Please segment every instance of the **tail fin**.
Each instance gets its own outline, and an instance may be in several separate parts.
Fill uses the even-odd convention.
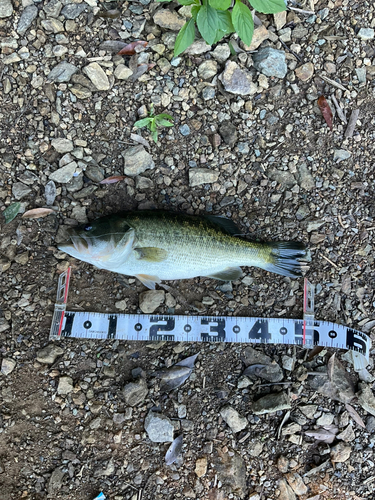
[[[294,278],[302,276],[302,270],[299,258],[306,257],[306,248],[304,244],[299,242],[276,242],[268,244],[271,251],[270,256],[270,261],[262,267],[266,270],[280,275]]]

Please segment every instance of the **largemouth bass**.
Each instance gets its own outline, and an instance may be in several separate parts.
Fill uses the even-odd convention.
[[[59,245],[59,249],[76,258],[94,265],[99,268],[138,278],[147,287],[152,289],[162,280],[188,279],[203,276],[225,281],[236,280],[243,274],[240,266],[255,266],[281,275],[295,278],[302,275],[300,259],[306,255],[305,246],[299,242],[269,242],[263,243],[248,241],[240,236],[240,231],[231,220],[215,216],[193,216],[161,211],[140,211],[107,216],[69,230],[69,241]]]

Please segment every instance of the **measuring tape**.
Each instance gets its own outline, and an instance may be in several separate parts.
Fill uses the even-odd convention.
[[[118,339],[132,341],[159,341],[206,342],[264,343],[298,345],[306,347],[321,346],[353,350],[358,368],[364,368],[368,365],[371,340],[367,335],[359,331],[330,322],[314,319],[314,287],[305,278],[304,289],[304,319],[267,318],[223,316],[199,316],[102,313],[67,311],[66,308],[71,272],[70,266],[67,271],[60,275],[58,285],[57,298],[50,333],[50,340],[58,340],[62,338],[105,339]]]

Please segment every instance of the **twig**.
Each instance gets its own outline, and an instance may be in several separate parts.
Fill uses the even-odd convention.
[[[314,11],[310,11],[304,10],[297,8],[289,6],[288,5],[288,9],[295,11],[302,14],[311,15],[316,13]]]
[[[356,110],[353,110],[349,119],[348,125],[344,134],[346,138],[349,138],[353,136],[354,131],[359,115],[359,109],[354,109]]]
[[[334,95],[332,95],[331,98],[335,106],[339,117],[343,123],[347,124],[347,120],[343,111]]]
[[[320,255],[335,268],[338,270],[339,270],[339,267],[335,264],[328,258],[321,253]]]
[[[284,43],[279,37],[279,40],[284,47],[301,62],[302,62],[302,59],[297,55],[299,54],[297,54],[286,45],[286,43]]]
[[[319,75],[320,77],[321,78],[326,81],[326,82],[331,84],[331,85],[336,87],[346,92],[347,91],[349,90],[344,87],[344,86],[329,78],[324,75]]]

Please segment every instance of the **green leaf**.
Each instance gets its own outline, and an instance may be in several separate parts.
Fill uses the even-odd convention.
[[[191,14],[193,19],[196,21],[197,20],[197,16],[200,9],[201,9],[201,5],[194,5],[191,10]]]
[[[209,4],[215,9],[222,11],[224,11],[228,9],[231,5],[231,0],[209,0]],[[180,0],[179,1],[181,4]]]
[[[249,0],[249,2],[253,8],[257,11],[261,13],[270,14],[281,12],[286,10],[286,6],[284,0]]]
[[[207,2],[207,0],[204,0],[204,4],[200,9],[197,16],[197,25],[200,32],[205,41],[210,45],[213,44],[216,36],[216,32],[218,28],[218,18],[217,11],[210,6]]]
[[[17,215],[19,212],[21,206],[21,202],[15,202],[8,206],[3,212],[6,224],[10,223]]]
[[[227,11],[219,11],[217,12],[218,16],[218,29],[222,31],[224,31],[225,34],[229,34],[234,32],[235,30],[233,25],[231,16],[231,12]]]
[[[158,139],[158,134],[157,130],[153,130],[151,134],[153,139],[156,144]]]
[[[152,121],[150,123],[150,131],[153,132],[157,131],[156,120],[157,119],[152,119]]]
[[[158,115],[157,114],[157,118],[163,118],[168,119],[173,121],[175,119],[172,116],[166,113],[162,113]]]
[[[148,125],[152,120],[152,118],[148,117],[137,121],[134,123],[134,127],[140,128],[147,127]]]
[[[178,0],[178,3],[184,6],[187,6],[197,4],[197,1],[195,0]]]
[[[195,37],[195,22],[193,18],[186,22],[179,32],[176,39],[174,49],[174,57],[176,57],[189,47],[194,41]]]
[[[157,119],[157,125],[159,126],[172,127],[175,125],[169,121],[165,119],[161,118],[162,119]]]
[[[160,3],[163,2],[170,2],[174,0],[155,0]]]
[[[249,46],[251,42],[254,30],[254,24],[251,12],[249,8],[243,4],[240,0],[236,0],[235,4],[232,11],[232,22],[235,29],[238,34],[244,43]]]

